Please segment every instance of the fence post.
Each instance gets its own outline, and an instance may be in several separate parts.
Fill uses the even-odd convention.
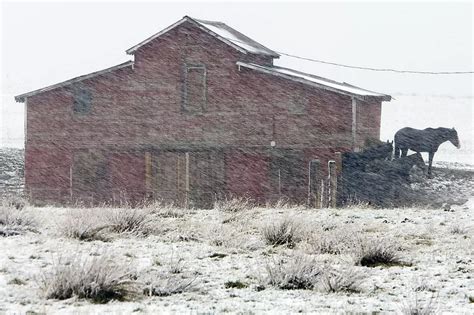
[[[328,206],[332,207],[332,208],[336,207],[337,187],[337,178],[336,161],[332,160],[331,160],[329,161],[328,162],[328,198],[329,198],[328,202]]]
[[[324,178],[321,178],[320,193],[318,197],[319,197],[319,200],[320,206],[318,207],[322,208],[326,207],[326,190],[325,183],[326,185]]]
[[[340,152],[335,152],[336,170],[337,179],[336,184],[335,191],[336,195],[335,198],[336,206],[340,205],[341,203],[341,195],[342,195],[341,191],[343,183],[342,180],[343,167],[342,160],[342,153]]]
[[[308,188],[308,207],[313,207],[317,208],[320,199],[318,186],[320,167],[320,161],[317,159],[309,161]]]

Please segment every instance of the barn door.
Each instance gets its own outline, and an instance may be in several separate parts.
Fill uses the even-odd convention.
[[[147,175],[146,180],[147,190],[149,190],[149,195],[152,195],[156,199],[162,200],[166,202],[172,202],[182,206],[188,206],[190,181],[189,173],[189,164],[190,154],[187,152],[163,151],[163,152],[156,153],[148,157],[145,155],[146,164],[150,164],[146,168]]]
[[[211,208],[215,200],[224,194],[224,159],[223,152],[218,150],[207,150],[203,151],[191,152],[189,158],[189,201],[192,206],[202,208]]]
[[[279,198],[288,199],[295,202],[303,202],[305,198],[307,188],[305,179],[306,177],[306,165],[304,162],[303,152],[301,150],[285,149],[281,149],[273,152],[272,156],[271,171],[273,196],[278,196]]]
[[[162,152],[145,155],[146,167],[146,183],[148,195],[156,199],[160,199],[167,202],[173,202],[181,206],[185,206],[203,208],[208,208],[212,207],[215,199],[222,196],[224,192],[224,156],[222,151],[216,150],[207,150],[203,151],[183,152]]]
[[[71,171],[71,188],[72,198],[74,199],[93,203],[104,200],[106,197],[108,185],[108,176],[106,159],[104,153],[97,151],[84,150],[75,152],[73,158],[73,165]]]

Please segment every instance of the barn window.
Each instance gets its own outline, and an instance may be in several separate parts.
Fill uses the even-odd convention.
[[[185,78],[184,95],[183,106],[185,111],[192,112],[202,112],[206,106],[207,98],[206,70],[205,65],[199,64],[185,64]]]
[[[90,112],[91,108],[92,95],[91,95],[90,91],[89,91],[85,89],[77,89],[74,93],[74,100],[73,109],[74,113],[79,114],[86,114]]]
[[[291,101],[288,107],[290,113],[293,114],[305,114],[307,105],[307,99],[304,94],[300,94],[292,97]]]

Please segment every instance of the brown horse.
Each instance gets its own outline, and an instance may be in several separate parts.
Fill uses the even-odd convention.
[[[429,152],[429,158],[428,175],[431,176],[431,171],[433,158],[439,147],[443,142],[449,141],[458,148],[460,148],[460,144],[457,132],[453,127],[452,129],[446,128],[427,128],[422,130],[406,127],[397,131],[394,138],[395,146],[395,158],[399,158],[401,150],[401,156],[406,156],[409,149],[418,153],[423,152]]]

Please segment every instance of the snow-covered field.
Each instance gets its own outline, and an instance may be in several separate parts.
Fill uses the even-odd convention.
[[[146,214],[147,230],[152,232],[146,236],[133,233],[108,233],[109,241],[82,241],[66,236],[64,231],[71,231],[73,226],[97,225],[106,213],[116,213],[113,209],[101,209],[33,208],[27,207],[21,215],[32,214],[36,222],[36,232],[28,231],[19,235],[0,237],[0,313],[61,314],[200,313],[341,313],[345,312],[384,313],[406,313],[409,308],[426,308],[442,313],[472,314],[474,310],[474,266],[474,200],[472,196],[468,203],[446,209],[373,209],[358,207],[343,209],[306,209],[299,207],[261,207],[233,212],[220,210],[189,210],[153,207],[147,210],[136,210]],[[89,300],[74,297],[63,300],[46,299],[43,283],[50,284],[47,275],[72,258],[72,265],[83,259],[96,259],[103,256],[114,258],[112,264],[129,268],[138,276],[130,280],[139,293],[130,301],[111,301],[105,304],[93,303]],[[323,284],[324,276],[316,276],[313,290],[283,290],[268,282],[268,269],[275,271],[281,260],[287,276],[299,272],[289,266],[295,259],[309,262],[318,270],[346,270],[339,275],[346,280],[355,279],[356,292],[329,292]],[[399,263],[369,267],[357,265],[357,244],[372,244],[396,253]],[[296,239],[294,246],[273,246],[266,243],[263,230],[271,224],[277,224],[286,218],[295,226],[293,231]],[[179,284],[185,285],[184,292],[163,296],[143,295],[144,290],[158,286],[168,293]],[[341,248],[340,253],[328,254],[325,246],[330,249]]]

